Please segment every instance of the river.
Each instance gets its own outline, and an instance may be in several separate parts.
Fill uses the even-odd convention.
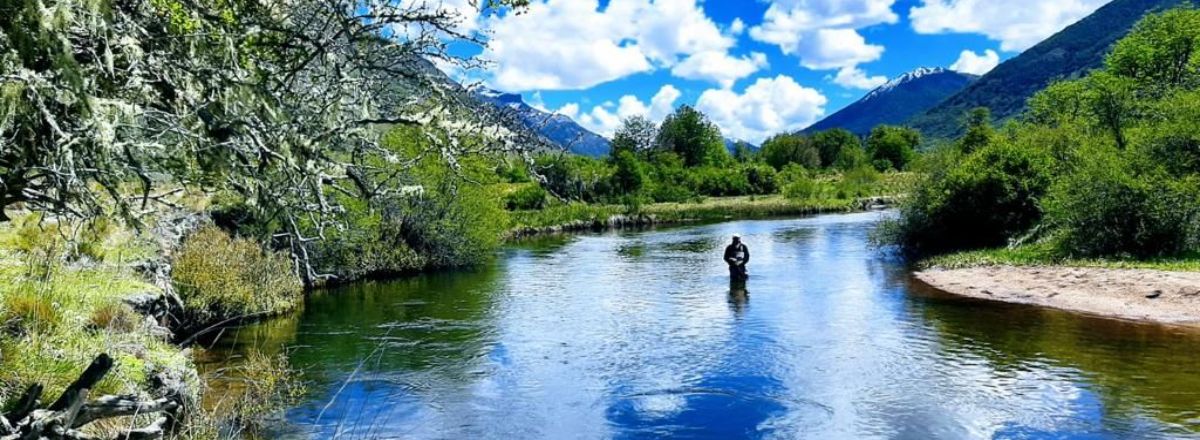
[[[746,221],[638,232],[625,231],[549,238],[507,248],[492,264],[473,270],[357,284],[311,295],[300,313],[226,332],[211,351],[233,363],[245,349],[288,350],[291,365],[302,371],[308,388],[302,403],[288,410],[275,435],[300,438],[521,439],[661,438],[893,438],[897,439],[1044,438],[1180,438],[1200,433],[1200,334],[1192,330],[1103,319],[1052,310],[951,297],[913,281],[902,259],[872,247],[867,238],[883,213],[865,213],[786,220]],[[731,285],[720,253],[735,232],[751,247],[750,280],[743,286]]]

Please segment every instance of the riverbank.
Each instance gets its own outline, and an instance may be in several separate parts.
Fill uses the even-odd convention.
[[[960,296],[1041,306],[1127,320],[1200,326],[1200,258],[1189,257],[1151,260],[1072,259],[1059,257],[1048,247],[1024,246],[1015,248],[993,249],[964,252],[931,258],[919,264],[921,269],[913,274],[917,279],[939,290]]]
[[[694,203],[658,203],[643,206],[632,212],[628,207],[617,205],[569,204],[554,206],[535,211],[517,211],[511,213],[513,226],[510,230],[507,239],[517,239],[536,235],[628,227],[640,227],[807,215],[827,213],[851,212],[882,208],[891,205],[894,200],[890,197],[875,197],[852,199],[793,199],[778,195],[764,196],[715,197]]]
[[[1014,303],[1035,305],[1121,319],[1193,326],[1200,326],[1200,272],[1178,272],[1144,269],[1115,269],[1092,267],[1039,267],[989,266],[957,269],[928,269],[914,274],[917,279],[935,288],[955,295]]]

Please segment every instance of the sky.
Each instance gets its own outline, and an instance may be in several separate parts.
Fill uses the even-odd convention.
[[[473,53],[488,63],[485,68],[466,71],[444,66],[457,80],[521,95],[532,106],[569,116],[592,131],[609,137],[623,118],[640,114],[658,122],[679,105],[692,105],[709,116],[727,137],[757,143],[774,134],[801,129],[851,103],[888,80],[920,67],[943,67],[979,75],[1094,11],[1109,0],[534,0],[522,14],[481,14],[469,8],[469,0],[432,0],[462,13],[461,30],[485,36],[489,44]]]

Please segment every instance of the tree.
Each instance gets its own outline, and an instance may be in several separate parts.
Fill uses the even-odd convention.
[[[718,127],[709,120],[705,115],[689,106],[685,105],[680,107],[673,113],[665,118],[660,127],[656,143],[659,148],[677,153],[684,161],[685,166],[690,167],[709,165],[717,165],[728,162],[730,156],[725,147],[724,139]]]
[[[743,141],[737,141],[734,145],[733,158],[740,163],[746,163],[754,161],[756,155],[751,146],[751,145]]]
[[[853,149],[862,150],[861,142],[858,137],[848,130],[838,128],[816,133],[812,137],[812,142],[818,150],[820,157],[820,166],[823,168],[828,168],[834,165],[847,149]]]
[[[913,129],[904,127],[881,125],[872,130],[867,140],[868,155],[875,167],[881,171],[889,169],[903,170],[908,163],[915,157],[915,149],[920,143],[920,133]]]
[[[1147,88],[1167,89],[1177,87],[1200,87],[1200,11],[1192,7],[1182,6],[1157,14],[1151,14],[1142,19],[1127,36],[1117,42],[1106,60],[1107,72],[1120,77],[1130,78]]]
[[[368,198],[396,191],[398,166],[384,169],[372,165],[393,155],[379,145],[380,125],[394,124],[429,127],[430,153],[447,159],[488,150],[508,150],[524,141],[505,136],[479,136],[495,120],[454,110],[462,92],[440,79],[429,58],[469,68],[479,62],[450,54],[446,47],[453,42],[486,44],[479,34],[460,31],[461,13],[429,4],[383,0],[299,0],[282,7],[268,3],[176,0],[123,0],[109,3],[78,0],[14,0],[6,2],[0,25],[0,209],[18,204],[63,215],[90,217],[111,209],[130,222],[170,200],[162,190],[182,186],[209,191],[231,190],[243,196],[266,217],[278,219],[296,250],[312,238],[301,235],[299,223],[334,224],[340,208],[327,194],[337,192]],[[487,0],[482,8],[521,7],[527,0]]]
[[[626,150],[618,150],[613,158],[615,169],[613,176],[613,189],[618,193],[633,196],[639,195],[645,185],[646,178],[642,163],[633,152]]]
[[[991,115],[990,110],[985,107],[978,107],[971,110],[965,121],[965,132],[962,138],[958,142],[959,149],[965,154],[969,154],[972,152],[982,148],[990,143],[994,135],[994,130],[992,126]]]
[[[760,155],[766,163],[778,170],[782,170],[786,165],[794,163],[808,169],[815,169],[820,167],[820,154],[809,138],[803,135],[786,133],[773,136],[763,143]]]
[[[647,152],[653,148],[658,134],[658,127],[644,116],[636,115],[622,120],[622,126],[615,131],[611,145],[611,156],[615,158],[619,151],[628,151],[640,154]]]

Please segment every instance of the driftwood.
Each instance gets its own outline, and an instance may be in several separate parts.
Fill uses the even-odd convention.
[[[38,384],[30,386],[12,411],[0,416],[0,440],[66,439],[75,440],[96,440],[97,438],[77,430],[91,422],[108,418],[146,414],[163,413],[168,416],[160,417],[148,426],[117,435],[117,439],[157,439],[164,435],[169,419],[180,406],[178,399],[168,397],[147,401],[134,396],[104,396],[88,402],[89,391],[112,369],[113,361],[107,354],[100,354],[89,366],[53,403],[44,409],[35,409],[44,388]]]

